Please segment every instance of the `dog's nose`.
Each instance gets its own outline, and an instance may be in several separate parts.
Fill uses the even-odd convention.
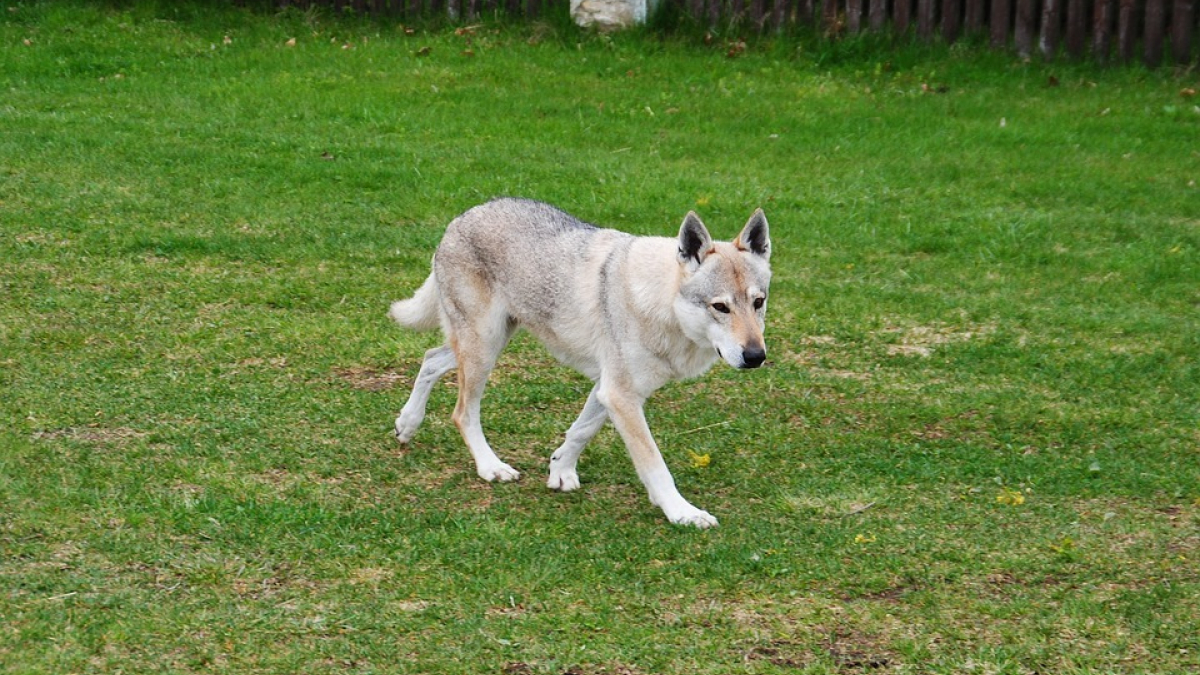
[[[749,348],[744,351],[742,356],[743,368],[756,368],[762,365],[766,357],[765,349],[759,348]]]

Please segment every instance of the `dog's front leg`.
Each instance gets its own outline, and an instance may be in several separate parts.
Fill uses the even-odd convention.
[[[627,447],[639,477],[647,489],[651,502],[660,507],[671,523],[706,528],[716,526],[719,522],[712,515],[690,504],[679,492],[648,427],[643,408],[644,398],[606,387],[599,394],[599,400],[604,406]]]

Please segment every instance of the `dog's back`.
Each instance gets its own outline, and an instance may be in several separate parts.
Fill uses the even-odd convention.
[[[610,295],[624,279],[630,251],[655,239],[661,244],[671,244],[664,238],[640,238],[614,230],[595,227],[549,205],[536,201],[510,198],[495,200],[471,209],[452,221],[435,255],[433,273],[443,298],[442,309],[449,324],[497,320],[487,314],[503,310],[514,327],[523,327],[536,335],[558,358],[593,377],[598,373],[597,333],[606,329],[601,324]]]
[[[433,272],[412,298],[393,303],[390,314],[399,324],[418,330],[437,328],[440,299],[450,290],[452,297],[459,295],[454,289],[462,288],[474,295],[500,293],[513,319],[525,323],[543,321],[554,314],[563,296],[571,293],[578,262],[588,257],[597,237],[606,240],[602,230],[545,203],[525,199],[503,198],[490,201],[466,211],[450,223],[434,256]],[[460,303],[439,309],[465,315],[476,308]]]
[[[615,240],[633,240],[630,235],[593,226],[547,204],[536,201],[510,198],[495,200],[473,208],[451,222],[435,255],[434,272],[442,289],[460,283],[464,272],[471,274],[473,283],[482,284],[503,294],[503,299],[515,319],[526,324],[546,322],[562,309],[561,302],[567,299],[579,300],[576,285],[583,279],[588,260],[606,254]]]

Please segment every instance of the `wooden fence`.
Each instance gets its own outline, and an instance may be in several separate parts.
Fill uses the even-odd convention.
[[[954,42],[967,35],[983,35],[994,49],[1014,49],[1019,56],[1053,59],[1063,55],[1074,59],[1092,58],[1100,62],[1130,63],[1139,60],[1152,69],[1167,61],[1179,65],[1194,64],[1193,39],[1200,13],[1195,10],[1199,0],[663,0],[674,11],[701,25],[760,31],[782,31],[797,27],[812,27],[833,38],[869,31],[902,34],[911,31],[921,39]],[[569,0],[275,0],[279,6],[323,6],[339,12],[349,11],[411,18],[447,14],[467,20],[495,12],[535,18],[556,4],[566,4]]]

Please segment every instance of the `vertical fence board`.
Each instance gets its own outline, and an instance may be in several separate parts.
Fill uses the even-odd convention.
[[[756,30],[761,32],[765,24],[764,19],[764,0],[751,0],[750,18],[753,23]]]
[[[728,20],[729,20],[733,23],[740,23],[744,18],[744,0],[730,0],[729,5],[730,7]]]
[[[817,5],[817,0],[800,0],[800,9],[801,15],[805,21],[811,24],[816,21]]]
[[[1110,55],[1114,12],[1114,0],[1095,0],[1093,16],[1093,56],[1099,63],[1106,63]]]
[[[934,0],[918,0],[917,5],[918,14],[917,19],[917,34],[923,40],[929,40],[933,34],[934,12]]]
[[[1044,58],[1050,60],[1054,58],[1058,49],[1060,35],[1061,17],[1061,5],[1063,0],[1044,0],[1039,41],[1039,48]]]
[[[772,28],[777,31],[781,30],[784,24],[787,14],[786,9],[788,4],[783,0],[773,0],[773,4],[771,18]]]
[[[1067,15],[1066,46],[1068,54],[1073,58],[1079,58],[1083,55],[1086,39],[1086,5],[1085,0],[1067,0]]]
[[[947,43],[952,43],[956,41],[960,35],[962,19],[962,5],[961,0],[943,0],[942,5],[942,35]]]
[[[847,30],[852,34],[860,33],[862,26],[863,4],[863,0],[846,0],[846,14]]]
[[[1014,30],[1014,40],[1017,52],[1023,58],[1029,57],[1032,51],[1035,17],[1034,0],[1016,0],[1016,12]]]
[[[1162,60],[1165,23],[1165,0],[1146,0],[1145,7],[1144,63],[1150,68],[1154,68],[1160,65]]]
[[[882,31],[887,21],[887,0],[870,0],[868,19],[868,24],[871,31]]]
[[[990,43],[993,48],[998,49],[1005,47],[1008,41],[1008,32],[1011,19],[1011,7],[1010,0],[992,0],[989,22],[989,29]]]
[[[1192,35],[1195,26],[1194,5],[1193,0],[1175,0],[1172,10],[1172,20],[1171,41],[1173,61],[1177,64],[1187,64],[1190,60],[1190,55]]]
[[[966,0],[963,25],[964,32],[968,34],[973,34],[981,32],[985,24],[985,8],[986,4],[985,0]]]
[[[1136,37],[1136,14],[1137,0],[1119,0],[1119,7],[1117,19],[1117,31],[1118,51],[1120,59],[1127,64],[1133,59]]]
[[[822,0],[822,29],[829,34],[833,34],[837,32],[838,26],[838,5],[837,0]]]
[[[911,0],[895,0],[894,5],[894,13],[893,22],[894,30],[898,33],[903,33],[908,30],[911,20]]]

